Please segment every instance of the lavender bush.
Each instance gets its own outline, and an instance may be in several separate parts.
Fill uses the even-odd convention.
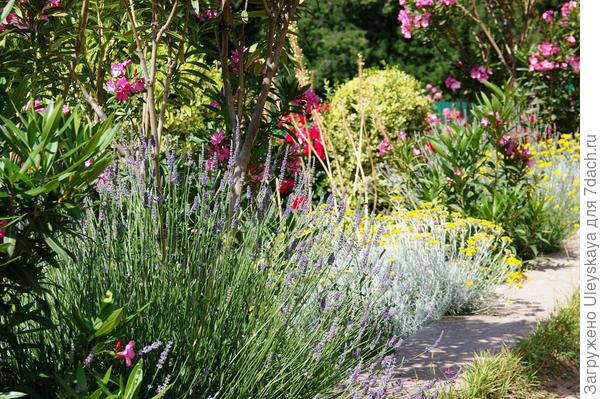
[[[118,301],[133,310],[149,304],[142,316],[132,321],[127,334],[137,342],[149,344],[156,339],[173,343],[153,352],[162,375],[170,375],[171,390],[168,396],[203,398],[273,398],[358,397],[385,392],[395,363],[393,354],[399,343],[379,304],[383,292],[369,289],[372,263],[368,261],[370,246],[366,237],[357,238],[347,232],[342,223],[344,208],[330,200],[322,205],[327,219],[306,210],[311,207],[300,184],[280,214],[267,186],[250,187],[244,202],[229,206],[231,172],[210,169],[211,160],[176,157],[172,147],[166,157],[164,186],[159,190],[151,184],[153,175],[147,155],[150,144],[130,149],[126,160],[109,168],[98,181],[97,189],[101,202],[99,209],[89,209],[81,229],[81,238],[65,242],[76,254],[76,261],[67,261],[52,277],[61,306],[56,315],[58,322],[74,307],[86,312],[91,300],[110,287]],[[59,323],[59,329],[47,341],[45,357],[47,365],[59,373],[72,336],[67,323]],[[343,258],[347,268],[357,268],[365,278],[354,280],[367,295],[359,295],[341,276],[331,276],[334,263],[338,266]],[[150,369],[145,376],[146,396],[152,396],[157,388]]]

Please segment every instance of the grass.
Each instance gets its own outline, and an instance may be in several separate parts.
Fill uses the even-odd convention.
[[[462,375],[463,383],[458,386],[450,388],[440,394],[439,399],[517,399],[552,398],[557,397],[543,388],[550,382],[558,380],[563,381],[577,379],[579,359],[579,289],[564,305],[557,309],[549,319],[540,323],[529,337],[519,342],[514,349],[504,348],[497,354],[485,352],[476,356],[474,361],[466,367]]]

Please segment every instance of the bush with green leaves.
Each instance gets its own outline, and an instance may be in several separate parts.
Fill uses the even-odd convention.
[[[564,217],[558,224],[551,222],[555,216],[550,196],[539,189],[540,177],[536,177],[536,146],[543,146],[545,130],[531,117],[521,90],[508,83],[503,89],[488,83],[492,95],[481,94],[480,103],[473,109],[474,119],[470,124],[461,119],[447,124],[433,123],[428,134],[415,140],[394,143],[396,149],[388,155],[387,178],[413,207],[422,201],[435,201],[469,216],[491,221],[503,227],[514,241],[514,245],[520,257],[530,259],[539,252],[556,249],[574,224],[572,213],[563,213]],[[568,182],[556,188],[565,194],[573,189],[567,186],[575,181],[573,176]],[[412,150],[413,162],[406,162],[407,148]],[[577,173],[574,166],[569,174]],[[401,154],[396,160],[395,153]]]
[[[401,130],[411,134],[416,134],[426,127],[425,119],[432,105],[426,95],[422,85],[418,80],[396,68],[390,68],[383,70],[370,69],[337,89],[331,100],[331,108],[325,115],[325,125],[332,147],[331,151],[342,179],[340,186],[351,187],[355,186],[359,176],[370,178],[374,172],[373,165],[380,161],[374,150],[385,139],[397,136]]]
[[[17,113],[14,122],[2,116],[0,126],[0,210],[0,326],[0,370],[6,371],[6,358],[22,348],[30,345],[29,336],[23,333],[34,328],[50,327],[49,310],[45,295],[48,289],[44,276],[45,265],[58,266],[57,256],[68,257],[73,253],[57,239],[60,234],[70,232],[74,226],[73,222],[83,214],[81,208],[91,184],[112,159],[112,153],[108,148],[117,130],[109,120],[102,123],[95,123],[81,115],[76,108],[68,116],[62,102],[49,103],[44,109],[32,103],[32,109],[23,114]]]

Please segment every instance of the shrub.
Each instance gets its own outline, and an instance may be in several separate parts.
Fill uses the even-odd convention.
[[[409,334],[429,319],[437,319],[446,314],[462,314],[482,310],[487,304],[492,289],[510,276],[516,278],[510,281],[517,284],[523,276],[520,272],[521,263],[510,250],[510,238],[504,235],[504,230],[493,223],[448,212],[442,207],[426,204],[418,210],[401,209],[377,218],[384,226],[379,243],[381,250],[377,255],[382,265],[379,270],[383,281],[386,277],[392,288],[385,295],[393,307],[389,313],[402,334]],[[407,309],[414,309],[414,321],[407,317]]]
[[[67,261],[52,277],[60,303],[55,316],[57,321],[65,320],[74,308],[93,315],[95,299],[109,288],[127,313],[148,304],[142,316],[131,321],[123,336],[141,343],[149,343],[156,339],[173,342],[172,351],[162,366],[172,375],[174,397],[267,398],[281,397],[308,398],[345,389],[350,392],[379,383],[375,375],[359,381],[349,378],[378,358],[390,367],[374,368],[378,374],[393,366],[392,357],[381,358],[394,350],[395,339],[388,341],[390,330],[376,306],[377,296],[355,297],[345,281],[339,277],[326,284],[321,283],[335,259],[364,264],[368,251],[342,228],[340,222],[343,212],[330,202],[325,205],[329,219],[302,212],[308,205],[297,187],[280,219],[269,192],[263,189],[248,202],[231,209],[229,203],[231,171],[220,176],[203,168],[206,161],[177,160],[171,151],[167,156],[168,175],[161,197],[149,181],[153,173],[145,169],[147,145],[128,153],[127,161],[118,166],[126,170],[116,175],[114,168],[107,171],[98,186],[102,206],[97,210],[89,209],[81,229],[81,239],[66,238],[66,244],[76,252],[76,261]],[[61,322],[52,336],[42,335],[43,349],[32,353],[20,370],[45,370],[61,375],[74,334],[68,323]],[[365,267],[358,281],[366,285],[370,267]],[[148,388],[146,379],[141,389],[150,396],[154,387]]]
[[[491,221],[503,227],[514,241],[518,255],[529,260],[539,252],[557,249],[561,242],[572,230],[576,218],[573,187],[577,180],[578,167],[575,156],[561,157],[556,167],[564,170],[546,170],[554,163],[539,157],[544,155],[548,157],[568,151],[573,152],[576,146],[563,138],[556,147],[544,138],[547,131],[532,123],[536,119],[523,104],[519,89],[507,85],[503,90],[488,83],[493,94],[489,96],[482,94],[481,101],[475,108],[473,121],[469,123],[462,119],[451,120],[447,125],[437,121],[431,124],[429,134],[411,139],[396,140],[390,145],[394,147],[385,158],[386,162],[381,169],[387,181],[383,187],[392,192],[399,192],[413,208],[423,201],[433,201],[472,217]],[[557,200],[570,206],[556,213]],[[551,186],[544,182],[546,172],[554,176]]]
[[[81,115],[77,109],[71,111],[60,102],[51,102],[45,105],[33,100],[29,112],[14,114],[15,122],[0,116],[0,337],[0,374],[7,369],[5,359],[9,356],[17,356],[21,348],[33,345],[27,332],[32,328],[50,328],[49,310],[45,295],[47,289],[44,269],[46,265],[57,266],[57,257],[68,257],[73,254],[57,240],[61,233],[70,232],[76,219],[81,216],[81,208],[89,185],[113,158],[108,148],[117,129],[109,122],[95,123]]]
[[[335,161],[339,168],[344,187],[353,187],[355,193],[358,178],[372,178],[376,184],[377,176],[373,166],[380,161],[373,151],[385,138],[395,137],[401,131],[412,133],[420,132],[425,126],[425,118],[432,107],[419,81],[396,68],[391,68],[383,70],[369,70],[338,88],[332,98],[330,111],[325,115],[325,123],[332,144]]]

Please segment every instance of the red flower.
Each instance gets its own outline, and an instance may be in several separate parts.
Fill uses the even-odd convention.
[[[302,195],[297,195],[294,199],[292,203],[291,207],[293,210],[297,210],[302,207],[303,207],[306,202],[306,198]]]
[[[284,178],[281,183],[279,188],[280,194],[284,195],[288,194],[293,188],[295,184],[295,182],[293,178]]]

